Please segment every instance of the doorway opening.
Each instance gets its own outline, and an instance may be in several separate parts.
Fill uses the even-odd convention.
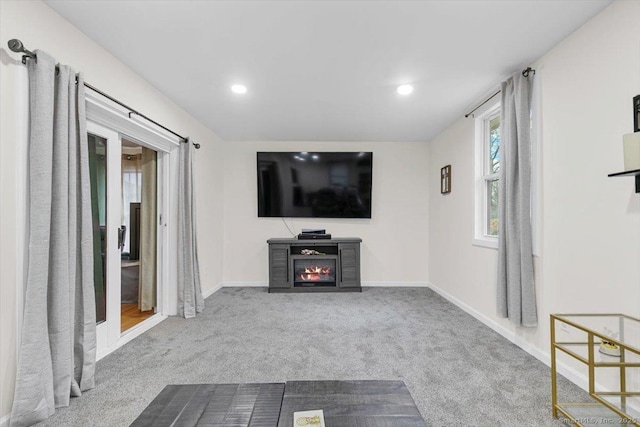
[[[98,354],[104,355],[138,334],[152,322],[157,322],[161,316],[161,306],[158,302],[163,274],[160,249],[163,241],[159,220],[162,216],[160,210],[163,187],[159,171],[164,171],[159,163],[163,154],[136,139],[127,137],[110,128],[88,121],[89,172],[92,198],[92,214],[94,245],[94,279],[95,287]]]
[[[98,360],[157,325],[175,311],[175,285],[167,279],[176,271],[169,259],[176,256],[169,244],[169,237],[175,226],[170,217],[170,190],[177,179],[170,165],[177,159],[180,140],[177,136],[144,122],[132,118],[129,111],[104,99],[100,95],[87,92],[87,124],[92,211],[94,275],[96,306],[96,331]]]
[[[121,225],[119,233],[119,244],[121,256],[121,332],[127,331],[155,314],[157,305],[157,220],[157,152],[122,137],[121,172],[121,197],[122,201],[121,218]]]

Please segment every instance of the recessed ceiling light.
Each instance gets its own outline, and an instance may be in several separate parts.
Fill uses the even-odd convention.
[[[397,91],[397,93],[403,95],[407,95],[413,92],[413,88],[414,89],[412,85],[404,84],[406,85],[402,85],[398,86]]]
[[[232,91],[237,94],[243,94],[247,93],[247,87],[243,85],[235,84],[237,85],[232,85],[231,88]]]

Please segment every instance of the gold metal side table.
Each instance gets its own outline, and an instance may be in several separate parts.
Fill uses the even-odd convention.
[[[552,314],[550,318],[552,415],[557,419],[559,413],[578,426],[584,427],[592,425],[621,426],[640,426],[640,368],[640,319],[621,314]],[[557,361],[558,350],[585,365],[588,370],[589,393],[594,401],[577,403],[558,402]]]

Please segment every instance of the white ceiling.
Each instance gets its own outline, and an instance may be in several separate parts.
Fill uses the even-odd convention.
[[[47,1],[49,5],[225,140],[428,141],[464,114],[509,75],[527,66],[608,5],[610,0],[578,1],[257,1]],[[394,89],[401,83],[412,83],[416,90],[409,96],[398,95]],[[230,92],[231,84],[244,83],[250,91],[241,97]]]

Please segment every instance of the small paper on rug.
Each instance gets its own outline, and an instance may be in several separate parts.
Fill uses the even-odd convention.
[[[294,412],[293,417],[293,423],[295,427],[325,427],[324,419],[322,410],[312,410],[310,411],[306,411]]]

